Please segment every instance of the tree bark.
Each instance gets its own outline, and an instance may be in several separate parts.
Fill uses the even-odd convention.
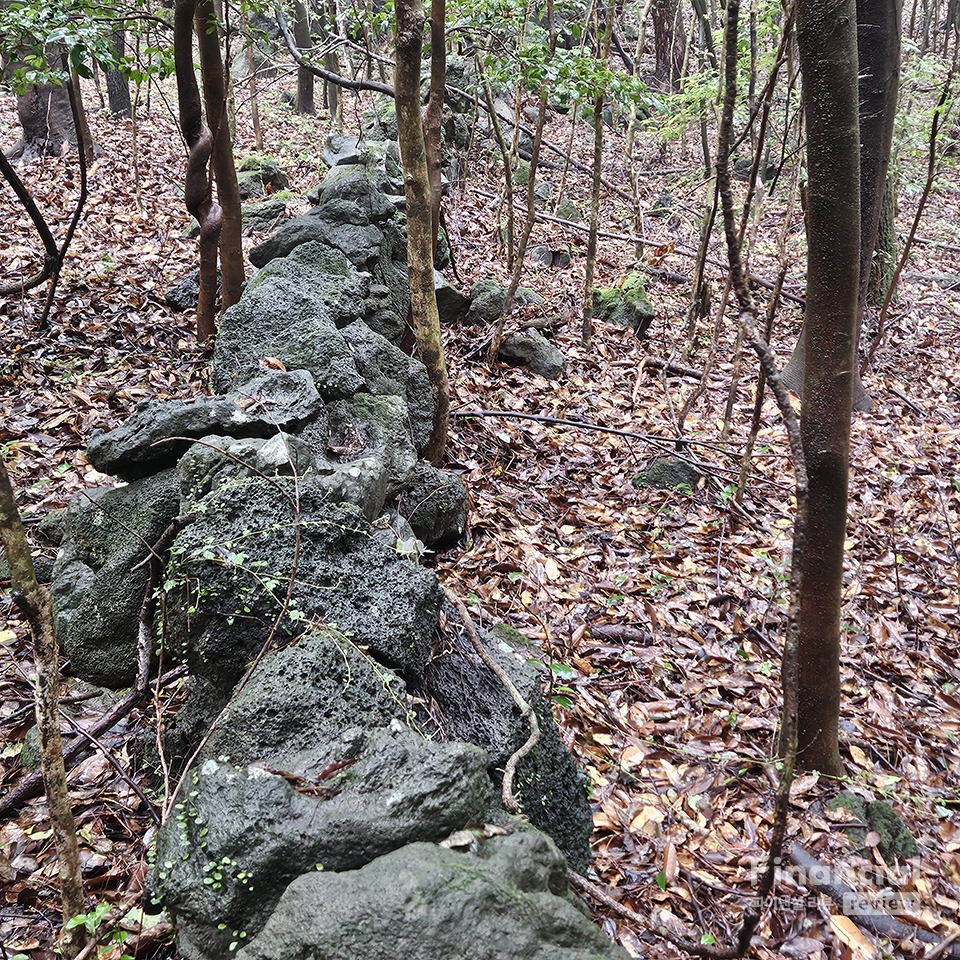
[[[31,84],[22,95],[18,96],[17,107],[18,116],[23,132],[22,140],[8,153],[9,159],[27,162],[43,156],[59,156],[65,143],[78,144],[67,88],[63,86],[48,84]]]
[[[901,0],[857,0],[857,29],[859,68],[860,189],[861,203],[860,294],[860,322],[864,315],[878,237],[891,152],[898,94],[900,61]]]
[[[193,28],[198,0],[176,0],[174,23],[174,52],[181,128],[188,151],[187,170],[185,178],[184,199],[188,210],[200,223],[200,287],[196,325],[198,341],[210,344],[216,332],[217,266],[217,246],[222,223],[222,211],[213,196],[212,186],[207,167],[214,145],[211,130],[204,124],[200,93],[195,74],[193,56]]]
[[[315,115],[313,72],[299,64],[297,72],[297,88],[296,113],[302,115]],[[293,26],[293,31],[297,47],[302,51],[307,50],[312,46],[311,30],[309,16],[306,6],[299,0],[294,3],[295,18]]]
[[[679,5],[677,0],[652,0],[651,13],[653,24],[655,56],[655,76],[669,90],[674,90],[682,74],[683,56],[683,43],[677,43],[676,23],[683,21],[679,17]]]
[[[432,463],[439,463],[447,441],[450,401],[449,387],[435,293],[432,232],[431,195],[420,109],[420,87],[424,18],[422,0],[398,0],[395,4],[396,34],[395,98],[399,141],[404,177],[407,218],[407,243],[412,327],[418,354],[427,369],[433,391],[434,413],[431,436],[424,454]]]
[[[806,345],[801,431],[809,481],[809,521],[802,563],[799,642],[798,758],[801,765],[835,777],[843,774],[838,744],[840,689],[840,625],[844,546],[846,529],[850,428],[856,355],[860,251],[860,187],[856,0],[800,0],[796,17],[802,81],[802,100],[807,122],[807,161],[809,181],[807,216],[807,295],[804,321]]]
[[[439,232],[442,191],[442,116],[445,87],[446,57],[445,52],[445,0],[432,0],[430,22],[430,48],[431,68],[428,100],[423,122],[426,158],[430,188],[432,243],[435,257]]]
[[[592,334],[594,276],[597,256],[603,148],[603,120],[604,96],[602,92],[595,97],[593,122],[594,130],[594,147],[589,230],[586,263],[581,332],[581,342],[584,347],[589,346]],[[615,0],[608,0],[605,10],[605,23],[602,36],[598,38],[597,57],[601,65],[605,66],[609,57],[613,19],[615,15]]]
[[[74,100],[77,108],[74,113],[72,105],[71,110],[78,141],[78,149],[83,151],[87,164],[93,164],[95,159],[93,142],[83,105],[82,93],[79,76],[75,70],[70,67],[70,83],[72,88]],[[63,55],[63,61],[65,68],[68,62],[66,55]]]
[[[896,216],[897,208],[896,191],[896,177],[890,173],[888,168],[887,181],[885,186],[872,268],[870,272],[867,294],[868,301],[873,306],[881,309],[892,284],[896,283],[897,278],[896,267],[898,258],[897,251]],[[891,302],[896,302],[897,292],[895,287],[891,293]]]
[[[251,114],[251,122],[254,133],[255,147],[258,152],[262,152],[264,148],[263,135],[260,121],[258,91],[256,75],[256,67],[252,42],[246,45],[247,81]],[[245,34],[249,34],[249,16],[246,6],[241,6],[241,15]]]
[[[105,77],[110,111],[115,116],[130,118],[132,114],[132,104],[128,80],[115,65],[105,70]],[[125,55],[125,33],[121,26],[112,33],[111,40],[114,55],[119,59]]]
[[[887,172],[889,165],[898,92],[900,53],[901,0],[857,0],[857,48],[861,73],[858,86],[859,98],[860,222],[858,337],[868,299],[868,292],[878,235]],[[783,382],[803,398],[803,373],[805,366],[805,330],[801,335],[790,361],[783,372]],[[861,381],[858,368],[854,374],[853,409],[859,412],[870,410],[873,404]]]
[[[214,8],[212,0],[199,0],[196,16],[198,40],[206,114],[213,138],[212,165],[217,187],[218,200],[222,211],[222,228],[219,235],[219,244],[222,297],[222,310],[230,307],[240,299],[245,278],[242,244],[242,220],[241,203],[229,124],[227,120],[227,91],[229,82],[223,62]]]
[[[16,505],[12,488],[4,463],[0,458],[0,533],[10,568],[13,598],[31,625],[37,681],[35,696],[36,723],[40,741],[41,769],[58,860],[64,926],[62,948],[66,958],[75,957],[85,947],[87,936],[83,924],[67,929],[67,922],[86,911],[75,823],[69,800],[60,731],[59,708],[59,665],[52,604],[49,592],[40,586],[37,580],[26,535]]]

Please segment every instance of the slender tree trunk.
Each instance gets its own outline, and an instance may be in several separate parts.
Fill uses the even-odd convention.
[[[297,90],[296,113],[303,115],[315,115],[314,88],[314,77],[308,67],[298,66],[297,75]],[[308,10],[301,0],[297,0],[294,4],[295,18],[293,25],[293,31],[297,47],[306,52],[312,45],[310,21]]]
[[[86,912],[75,823],[70,804],[63,757],[58,706],[60,679],[53,610],[49,591],[41,587],[37,580],[28,544],[5,465],[0,458],[0,533],[10,569],[14,600],[29,622],[32,630],[37,684],[35,696],[36,721],[40,742],[42,776],[58,859],[64,927],[62,947],[64,957],[73,958],[85,947],[87,936],[83,924],[67,930],[67,921]]]
[[[538,110],[531,150],[526,202],[527,206],[525,222],[519,238],[513,270],[499,319],[495,327],[487,354],[488,363],[492,366],[497,360],[506,325],[523,272],[525,253],[536,218],[537,201],[536,192],[536,182],[546,114],[547,101],[550,91],[547,84],[542,84],[539,94]],[[554,0],[546,0],[546,18],[548,37],[547,60],[552,59],[555,54],[558,36],[554,14]]]
[[[93,141],[83,105],[82,93],[79,76],[74,69],[70,69],[70,82],[78,109],[74,117],[74,124],[78,137],[78,149],[83,149],[87,164],[91,164],[95,161]],[[64,55],[64,65],[68,60]]]
[[[199,0],[196,16],[198,40],[206,113],[213,137],[212,167],[217,185],[218,200],[222,211],[222,227],[219,237],[220,266],[223,310],[240,300],[245,277],[242,244],[242,219],[241,204],[229,125],[227,121],[227,89],[229,81],[223,62],[214,8],[212,0]]]
[[[835,777],[843,774],[838,744],[841,592],[846,531],[850,428],[856,355],[860,251],[860,185],[856,0],[800,0],[796,19],[802,78],[802,100],[807,120],[807,153],[809,177],[807,216],[808,253],[806,310],[804,319],[806,343],[801,430],[809,480],[809,524],[802,562],[802,584],[800,597],[798,739],[800,765]]]
[[[586,269],[583,300],[581,332],[581,342],[584,347],[589,346],[592,335],[593,301],[594,279],[598,241],[599,214],[602,171],[603,125],[603,109],[604,99],[601,94],[594,100],[594,148],[589,230],[586,260]]]
[[[252,42],[246,46],[246,53],[248,76],[247,81],[250,101],[251,119],[255,140],[255,147],[258,152],[262,152],[264,148],[262,130],[260,121],[258,91],[256,75],[256,67]],[[249,32],[249,20],[246,6],[241,6],[241,16],[245,32]]]
[[[424,456],[435,464],[440,461],[447,441],[450,401],[449,387],[435,293],[430,186],[420,109],[421,59],[425,19],[421,0],[395,0],[396,48],[395,93],[399,143],[404,174],[407,220],[407,241],[412,327],[418,354],[427,369],[433,390],[434,404],[433,430]]]
[[[130,118],[132,114],[132,105],[129,84],[121,70],[112,65],[105,72],[105,76],[109,107],[112,114],[119,117]],[[126,51],[125,34],[122,26],[111,33],[111,43],[114,55],[119,59],[123,57]]]
[[[594,147],[590,218],[581,332],[581,341],[584,346],[588,346],[592,337],[593,295],[598,237],[600,198],[600,192],[602,177],[604,95],[601,93],[595,98],[593,123],[594,127]],[[615,0],[608,0],[605,10],[605,22],[603,34],[598,39],[597,55],[602,66],[606,66],[609,56],[613,18],[615,14]]]
[[[342,71],[337,46],[332,42],[339,34],[337,0],[330,0],[326,5],[326,36],[327,42],[324,57],[324,67],[328,72],[339,75]],[[342,125],[342,100],[339,87],[334,82],[326,81],[325,88],[331,120],[338,130]]]
[[[198,0],[175,0],[174,50],[181,129],[188,149],[187,171],[185,176],[184,199],[188,210],[200,223],[200,287],[196,324],[198,341],[211,343],[216,332],[217,268],[217,246],[222,223],[222,211],[213,196],[212,185],[207,168],[214,144],[212,133],[204,123],[201,99],[194,68],[193,51],[193,29]]]
[[[861,180],[860,317],[861,325],[868,298],[870,279],[878,237],[890,159],[898,94],[900,62],[901,0],[857,0],[857,24],[859,71],[860,176]]]
[[[445,84],[446,59],[445,46],[445,0],[432,0],[430,22],[430,51],[431,65],[429,95],[423,123],[426,156],[430,188],[433,250],[435,257],[439,231],[442,196],[442,134],[441,129]]]

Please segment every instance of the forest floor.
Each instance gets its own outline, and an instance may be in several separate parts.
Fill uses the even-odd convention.
[[[586,769],[593,790],[595,879],[613,899],[684,934],[730,944],[754,892],[770,826],[782,639],[792,527],[793,472],[781,419],[771,398],[763,401],[749,477],[738,498],[736,486],[754,407],[757,362],[738,343],[733,308],[721,311],[725,256],[717,230],[705,269],[713,292],[711,315],[686,333],[691,274],[705,196],[699,140],[660,142],[655,131],[641,134],[635,148],[641,211],[649,212],[667,190],[675,201],[667,217],[642,217],[643,247],[630,203],[605,188],[596,284],[613,286],[638,262],[668,272],[647,285],[657,316],[646,340],[597,322],[589,348],[579,336],[587,231],[555,223],[537,224],[531,243],[570,250],[571,266],[528,271],[522,280],[547,302],[515,313],[510,324],[543,323],[566,357],[566,375],[555,382],[482,359],[490,329],[462,325],[445,330],[454,406],[447,468],[461,472],[473,500],[466,542],[435,560],[443,583],[526,636],[568,745]],[[888,800],[917,840],[920,856],[885,864],[872,833],[859,853],[844,833],[850,814],[823,805],[839,785],[807,772],[793,784],[789,837],[841,873],[856,891],[896,889],[921,904],[907,920],[945,937],[960,929],[960,616],[960,293],[945,288],[960,272],[958,191],[942,184],[934,189],[880,347],[864,380],[876,405],[854,419],[843,621],[843,786],[865,800]],[[206,389],[207,363],[191,336],[192,316],[169,310],[163,293],[195,265],[196,245],[182,238],[184,152],[169,102],[154,93],[141,111],[134,162],[131,124],[91,110],[91,124],[103,152],[90,172],[90,193],[46,328],[38,328],[44,290],[0,302],[0,443],[29,528],[80,489],[109,482],[88,465],[83,451],[94,429],[115,427],[144,398],[185,398]],[[148,810],[100,754],[85,760],[71,778],[89,892],[106,903],[127,902],[142,888],[152,830]],[[7,956],[48,957],[56,915],[56,866],[43,806],[34,803],[0,826],[0,943]],[[875,957],[876,946],[787,867],[758,930],[757,957]],[[786,299],[776,311],[772,343],[784,363],[800,328],[803,283],[803,215],[789,202],[792,171],[786,170],[750,225],[752,271],[762,282],[776,279],[780,244],[786,259]],[[503,178],[480,149],[473,150],[464,182],[444,202],[461,287],[488,275],[507,281],[494,200]],[[0,602],[1,789],[11,788],[22,774],[19,748],[32,720],[28,638],[7,594]],[[266,141],[299,194],[321,181],[326,122],[292,115],[274,88],[262,103]],[[78,160],[70,155],[33,164],[21,172],[58,238],[63,236],[78,192]],[[3,280],[31,271],[39,250],[30,222],[6,188],[0,195]],[[697,462],[703,480],[687,491],[639,489],[633,479],[653,458],[679,452]],[[598,902],[596,920],[636,957],[676,957],[675,947]],[[589,166],[593,134],[581,125],[571,141],[569,116],[554,115],[546,135]],[[904,164],[897,228],[902,239],[917,207],[922,157]],[[603,172],[608,183],[629,196],[621,131],[608,131]],[[520,418],[468,415],[477,409],[586,421],[633,437]],[[136,715],[105,739],[120,763],[130,765]],[[588,210],[588,177],[571,167],[562,194]],[[0,96],[0,147],[17,137],[14,100]],[[656,360],[708,371],[706,378],[664,376]],[[557,198],[563,169],[550,154],[541,177]],[[242,107],[238,154],[253,150]],[[80,724],[97,709],[79,704]]]

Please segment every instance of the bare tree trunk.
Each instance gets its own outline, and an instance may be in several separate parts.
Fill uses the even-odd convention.
[[[255,140],[255,147],[258,152],[262,152],[264,148],[262,130],[260,121],[258,92],[256,76],[256,68],[252,42],[246,46],[246,53],[248,76],[247,81],[250,100],[251,119]],[[245,32],[248,32],[249,20],[246,6],[241,6],[241,16]]]
[[[32,630],[37,678],[35,709],[40,745],[42,778],[57,852],[64,924],[62,950],[67,959],[77,956],[86,944],[87,936],[83,923],[68,929],[67,924],[72,918],[86,913],[86,909],[75,824],[69,800],[61,740],[58,702],[60,685],[58,653],[50,594],[37,581],[27,539],[16,505],[12,488],[4,463],[0,458],[0,532],[10,569],[14,600],[29,622]]]
[[[797,31],[802,77],[802,100],[807,119],[807,167],[809,174],[807,217],[808,256],[806,310],[804,320],[806,345],[801,430],[809,480],[809,523],[802,561],[799,644],[798,754],[801,765],[835,777],[843,774],[838,743],[840,695],[840,627],[844,545],[846,531],[850,428],[855,371],[860,261],[860,151],[856,0],[801,0],[798,6]]]
[[[594,100],[594,149],[589,232],[588,239],[581,333],[582,346],[589,346],[592,335],[593,301],[594,278],[598,240],[600,192],[602,176],[603,136],[603,119],[604,97],[601,92]],[[615,14],[615,0],[609,0],[605,9],[605,22],[603,35],[598,38],[597,55],[601,65],[606,67],[611,43],[613,18]]]
[[[75,129],[78,136],[78,149],[82,150],[88,164],[92,164],[95,159],[93,142],[83,105],[82,94],[79,75],[71,67],[70,72],[70,82],[78,109],[73,115]],[[65,54],[63,63],[67,65],[67,59]]]
[[[312,72],[306,67],[298,66],[297,75],[297,89],[296,112],[302,115],[315,115],[314,90],[314,80]],[[294,4],[295,18],[293,26],[294,35],[297,47],[302,50],[308,50],[312,45],[309,11],[301,0],[297,0]]]
[[[594,130],[594,147],[589,229],[586,260],[586,268],[582,311],[581,342],[584,347],[589,346],[592,335],[593,301],[594,278],[597,253],[601,181],[602,176],[603,120],[603,107],[604,99],[602,95],[595,98],[593,122]]]
[[[18,96],[17,107],[18,116],[23,132],[22,141],[7,155],[13,160],[29,161],[42,156],[59,156],[64,143],[78,144],[68,93],[66,87],[49,84],[30,84],[22,95]]]
[[[431,195],[420,109],[420,87],[424,18],[422,0],[395,0],[396,46],[395,95],[399,142],[404,175],[407,217],[407,242],[412,326],[418,354],[427,369],[433,390],[434,404],[433,430],[424,456],[435,464],[440,461],[447,441],[450,401],[449,386],[436,300],[433,257]]]
[[[338,36],[338,21],[337,0],[329,0],[326,6],[326,47],[324,55],[324,67],[329,73],[339,74],[341,69],[337,46],[331,41]],[[330,117],[335,126],[340,130],[342,123],[342,99],[337,85],[330,81],[325,81],[325,88]]]
[[[212,133],[204,123],[200,93],[195,74],[193,56],[193,26],[199,0],[175,0],[174,50],[181,129],[188,149],[187,171],[185,176],[184,199],[188,210],[200,223],[200,287],[196,324],[198,341],[210,344],[216,332],[217,266],[217,246],[222,223],[222,211],[213,196],[212,186],[207,167],[214,145]]]
[[[651,7],[654,35],[655,61],[655,75],[668,89],[673,90],[681,77],[683,66],[683,44],[678,42],[677,23],[683,24],[679,16],[679,7],[678,0],[653,0]],[[640,24],[640,30],[644,30],[644,25]]]
[[[110,111],[115,116],[130,118],[132,114],[132,104],[129,85],[121,70],[114,66],[110,66],[105,72],[105,77]],[[121,25],[111,35],[111,44],[114,54],[118,59],[124,57],[126,48],[124,31]]]
[[[499,319],[495,327],[487,354],[488,363],[492,366],[497,360],[507,321],[523,272],[525,252],[537,217],[536,181],[543,136],[549,87],[545,82],[539,92],[538,110],[531,150],[527,188],[527,209],[525,222],[519,238],[513,270]],[[548,36],[548,47],[547,58],[552,59],[556,52],[557,36],[553,0],[546,0],[546,17]]]
[[[878,236],[891,152],[898,94],[900,61],[901,0],[857,0],[857,25],[859,68],[859,89],[861,232],[860,267],[860,321],[862,325]]]
[[[220,266],[222,291],[222,309],[228,308],[240,299],[245,276],[242,245],[242,221],[241,204],[229,125],[227,118],[227,88],[229,83],[222,57],[216,17],[212,0],[199,0],[196,16],[198,40],[206,113],[213,137],[212,165],[217,185],[218,200],[222,211],[222,227],[219,237]]]
[[[860,194],[861,223],[859,277],[858,337],[868,299],[867,294],[878,234],[886,177],[890,159],[899,83],[901,0],[856,0],[858,53],[861,75],[859,80]],[[803,330],[795,351],[783,373],[784,383],[802,397],[805,362],[805,335]],[[858,366],[853,387],[853,410],[860,412],[870,410],[873,404],[861,381]]]
[[[432,0],[430,22],[430,51],[431,65],[429,95],[423,123],[426,156],[430,189],[433,251],[435,257],[439,231],[442,196],[442,138],[441,127],[445,85],[446,58],[445,17],[446,13],[445,0]]]

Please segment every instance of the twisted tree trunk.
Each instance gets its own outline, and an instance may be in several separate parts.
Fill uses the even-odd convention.
[[[193,29],[198,0],[176,0],[174,24],[174,52],[181,128],[188,151],[187,171],[185,179],[184,198],[188,210],[200,223],[200,287],[196,325],[198,341],[211,343],[216,331],[217,270],[217,247],[222,224],[222,210],[213,196],[212,184],[207,168],[214,144],[211,132],[204,122],[200,93],[195,74],[193,56]]]
[[[224,66],[213,0],[198,0],[196,23],[207,121],[212,130],[213,148],[211,159],[219,203],[222,210],[222,229],[219,235],[219,246],[223,310],[240,300],[245,277],[242,244],[242,219],[241,204],[227,108],[228,76]]]

